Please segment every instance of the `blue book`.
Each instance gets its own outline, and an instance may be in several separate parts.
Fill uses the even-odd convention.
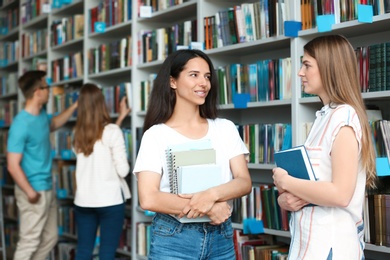
[[[297,178],[316,181],[317,179],[314,172],[309,158],[306,150],[305,146],[297,146],[286,150],[282,150],[278,152],[275,152],[274,156],[275,162],[277,166],[286,170],[290,176]]]

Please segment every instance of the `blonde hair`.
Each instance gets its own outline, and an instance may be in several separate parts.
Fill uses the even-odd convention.
[[[355,52],[352,46],[346,38],[340,35],[329,35],[327,36],[321,36],[314,39],[307,43],[304,47],[304,52],[316,59],[322,80],[323,87],[330,99],[330,104],[348,104],[354,108],[359,118],[362,129],[362,145],[361,149],[362,155],[361,157],[363,166],[366,171],[366,185],[371,188],[375,187],[376,175],[375,156],[370,127],[366,112],[366,108],[361,95],[360,84],[359,82],[357,61]]]

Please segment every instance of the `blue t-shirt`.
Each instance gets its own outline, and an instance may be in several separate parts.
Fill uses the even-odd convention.
[[[7,148],[8,152],[15,153],[19,153],[23,154],[21,165],[31,186],[37,191],[50,190],[52,189],[52,177],[51,170],[52,164],[50,138],[50,120],[45,110],[43,108],[39,115],[35,116],[23,110],[14,118],[9,131]]]

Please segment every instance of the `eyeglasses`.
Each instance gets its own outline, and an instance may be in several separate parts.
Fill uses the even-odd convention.
[[[43,89],[49,89],[51,87],[49,86],[41,86],[38,88]]]

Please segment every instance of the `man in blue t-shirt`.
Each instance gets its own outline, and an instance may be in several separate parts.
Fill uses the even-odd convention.
[[[38,259],[36,260],[46,259],[52,248],[56,245],[58,237],[57,230],[57,208],[55,194],[52,188],[52,177],[51,170],[52,164],[50,138],[50,131],[54,131],[66,123],[78,106],[76,102],[63,112],[50,120],[43,106],[48,102],[50,90],[46,80],[46,72],[36,70],[27,72],[18,79],[19,86],[26,100],[24,109],[14,118],[9,131],[7,149],[7,167],[15,182],[15,196],[19,212],[19,238],[14,256],[14,260]]]

